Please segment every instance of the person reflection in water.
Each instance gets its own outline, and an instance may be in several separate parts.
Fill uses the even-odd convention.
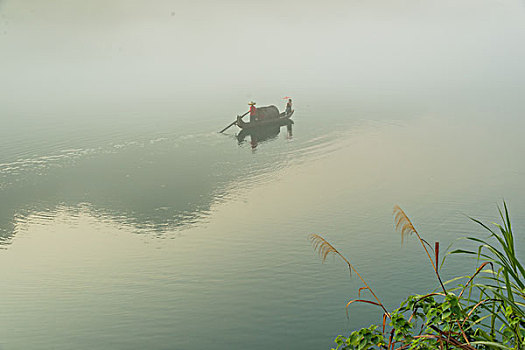
[[[250,122],[257,120],[256,114],[257,110],[255,106],[257,104],[253,101],[247,104],[250,105],[250,110],[249,108],[250,116]]]
[[[292,123],[288,123],[290,124],[287,124],[287,139],[292,139],[293,134],[292,131]]]
[[[285,113],[287,114],[291,113],[292,109],[292,101],[293,100],[289,99],[286,105],[286,109]]]

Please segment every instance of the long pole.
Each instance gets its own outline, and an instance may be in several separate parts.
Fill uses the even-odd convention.
[[[237,120],[236,120],[230,124],[218,133],[222,133],[232,126],[237,123]],[[249,111],[247,112],[241,116],[239,117],[241,118],[245,116],[249,113]]]

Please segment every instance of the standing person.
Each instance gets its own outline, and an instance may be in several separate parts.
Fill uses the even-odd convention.
[[[292,101],[293,100],[289,99],[286,105],[286,114],[287,114],[291,113],[292,109]]]
[[[255,106],[256,104],[255,102],[251,101],[251,102],[247,104],[250,105],[250,110],[249,108],[250,116],[250,122],[252,122],[256,120],[256,114],[257,110]]]

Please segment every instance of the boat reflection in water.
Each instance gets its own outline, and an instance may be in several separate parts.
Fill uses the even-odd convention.
[[[286,119],[277,124],[273,124],[264,126],[260,126],[255,128],[250,128],[241,130],[236,136],[238,141],[239,145],[243,144],[248,136],[250,136],[250,140],[251,148],[255,149],[259,143],[267,141],[274,139],[279,135],[281,127],[286,126],[287,132],[287,137],[290,138],[292,137],[292,126],[294,123],[291,119]]]

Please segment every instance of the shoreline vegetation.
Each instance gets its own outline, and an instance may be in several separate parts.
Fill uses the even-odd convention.
[[[401,233],[402,242],[410,236],[415,236],[420,243],[432,266],[437,282],[437,290],[424,295],[410,295],[397,309],[389,311],[351,262],[331,244],[319,235],[313,234],[309,236],[314,249],[324,262],[329,255],[335,255],[347,264],[351,275],[356,274],[363,285],[359,288],[358,297],[349,301],[346,306],[346,312],[355,303],[365,303],[383,310],[382,322],[351,332],[348,336],[338,335],[335,340],[337,346],[334,350],[351,350],[380,349],[390,350],[419,349],[463,349],[467,350],[480,349],[525,349],[525,268],[517,257],[508,206],[503,201],[503,209],[498,207],[501,224],[494,223],[493,228],[474,218],[469,218],[484,228],[490,234],[485,238],[468,236],[462,238],[474,244],[474,249],[456,249],[445,254],[439,264],[439,242],[435,242],[433,246],[423,239],[403,210],[398,206],[394,206],[394,219],[395,229]],[[456,254],[471,256],[478,260],[478,266],[471,275],[459,276],[443,282],[439,272],[447,256]],[[371,293],[371,299],[361,298],[361,293],[365,291]]]

